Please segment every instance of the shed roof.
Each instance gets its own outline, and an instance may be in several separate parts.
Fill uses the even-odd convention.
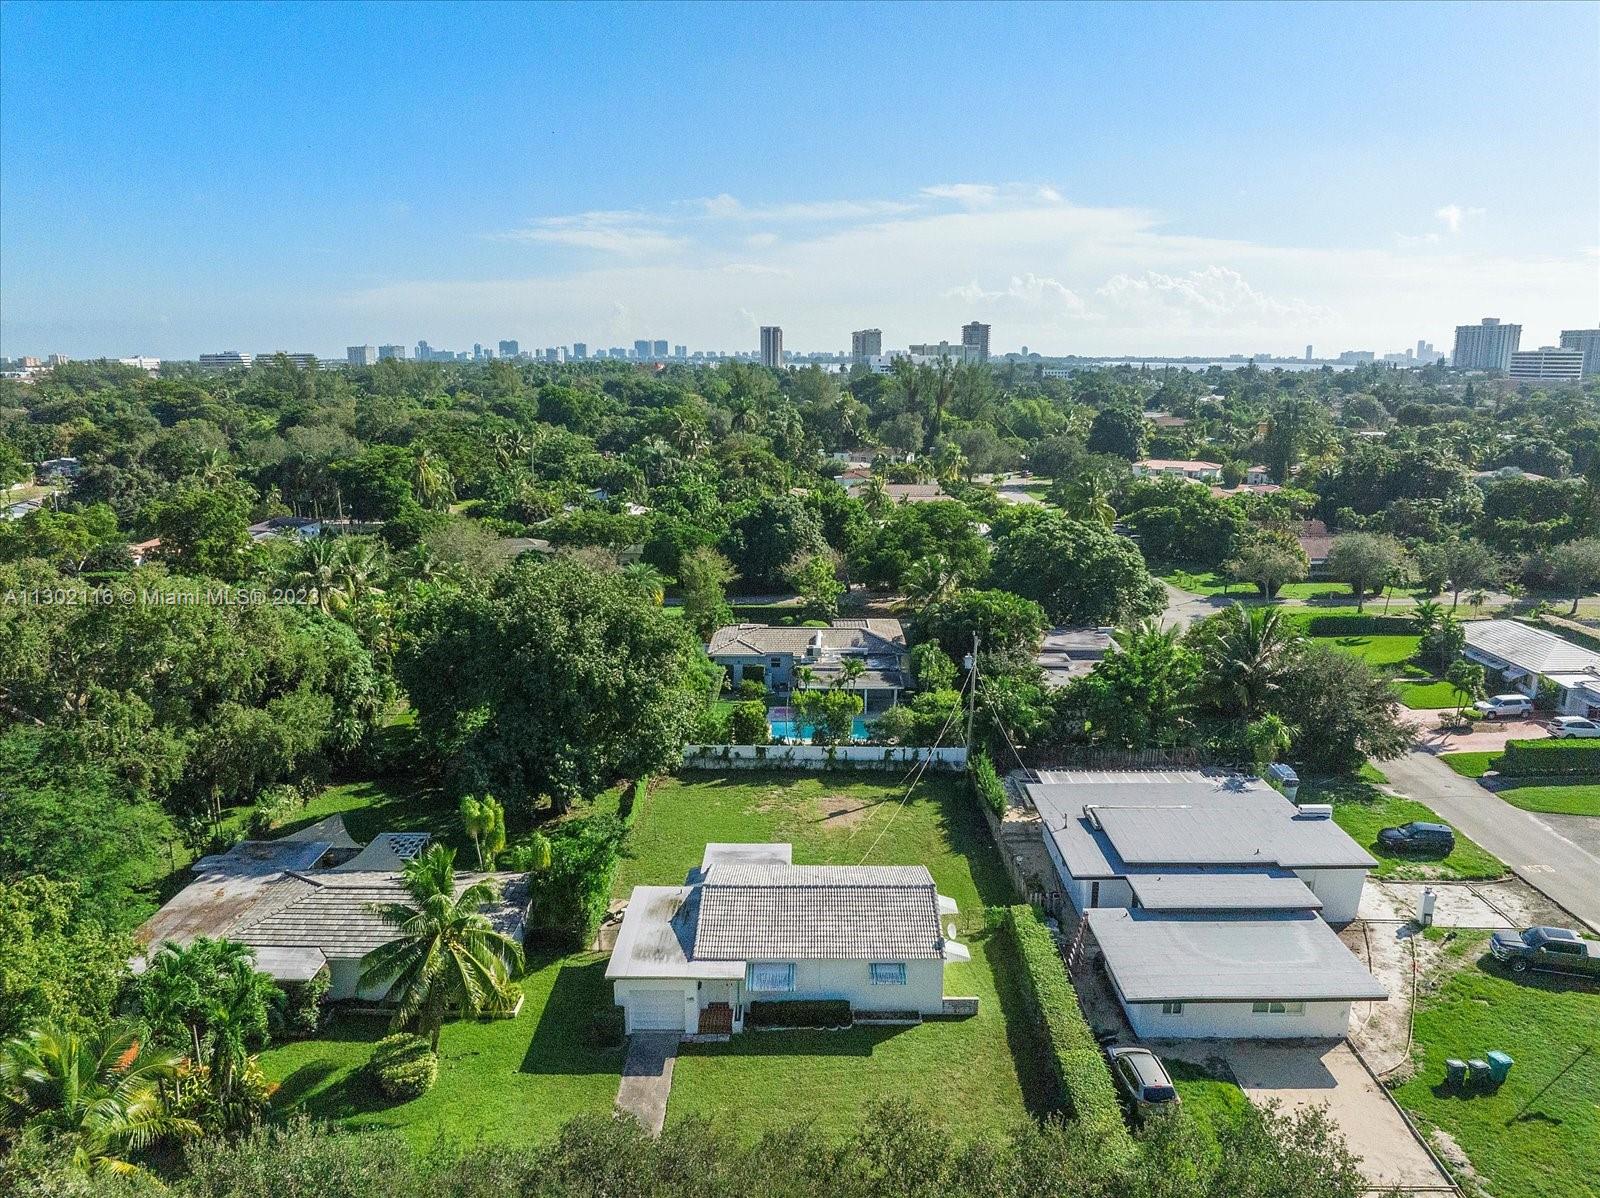
[[[1187,916],[1100,907],[1085,913],[1116,988],[1125,1002],[1206,1001],[1338,1001],[1387,999],[1388,992],[1342,943],[1320,917],[1310,912],[1286,912],[1230,918]]]
[[[1189,911],[1320,910],[1322,902],[1294,873],[1286,870],[1218,870],[1170,870],[1158,872],[1130,872],[1128,880],[1138,907],[1154,911]]]

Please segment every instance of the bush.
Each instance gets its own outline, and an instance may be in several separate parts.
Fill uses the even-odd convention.
[[[770,727],[767,721],[766,709],[763,702],[746,700],[737,704],[732,711],[727,726],[728,743],[744,745],[762,745],[770,742]]]
[[[262,791],[251,812],[248,822],[248,832],[250,836],[259,838],[304,806],[304,800],[295,786],[285,784],[271,786]]]
[[[1025,992],[1035,1023],[1043,1029],[1059,1089],[1058,1102],[1072,1114],[1089,1139],[1100,1142],[1108,1154],[1120,1159],[1133,1152],[1133,1143],[1125,1125],[1112,1078],[1096,1038],[1080,1010],[1074,988],[1051,935],[1031,905],[1011,906],[1007,924],[1023,970]]]
[[[625,822],[609,815],[597,814],[562,822],[550,831],[552,859],[550,868],[529,875],[531,913],[525,941],[564,951],[578,950],[589,943],[608,907],[613,878],[628,828]]]
[[[975,795],[997,818],[1003,818],[1007,803],[1004,786],[992,761],[986,752],[980,751],[974,756],[969,774],[969,780]]]
[[[284,983],[282,987],[287,1000],[282,1012],[282,1034],[288,1037],[299,1038],[314,1036],[322,1027],[326,1017],[325,1000],[331,988],[331,974],[325,965],[307,981]]]
[[[384,1038],[377,1043],[366,1068],[368,1076],[384,1096],[396,1100],[408,1100],[421,1096],[433,1086],[437,1077],[437,1058],[423,1037],[410,1033],[398,1033]]]
[[[1418,633],[1419,629],[1414,619],[1408,616],[1360,615],[1296,615],[1291,617],[1301,624],[1306,635],[1316,637],[1382,635],[1405,635]]]
[[[1521,777],[1545,775],[1550,776],[1583,776],[1600,775],[1600,741],[1546,740],[1513,740],[1508,742],[1504,752],[1491,766],[1502,776]]]
[[[809,1028],[837,1028],[850,1026],[852,1019],[851,1009],[847,1000],[775,1000],[750,1002],[746,1022],[748,1027]]]

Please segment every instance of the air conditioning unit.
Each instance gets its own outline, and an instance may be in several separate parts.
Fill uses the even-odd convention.
[[[1332,804],[1312,803],[1299,806],[1297,810],[1297,818],[1331,820],[1333,815],[1333,809]]]

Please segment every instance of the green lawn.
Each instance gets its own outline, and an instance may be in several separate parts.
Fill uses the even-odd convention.
[[[1589,816],[1600,816],[1600,784],[1573,780],[1549,781],[1539,785],[1535,779],[1536,784],[1519,786],[1496,791],[1499,798],[1519,808],[1535,812]]]
[[[1234,1080],[1196,1064],[1170,1058],[1163,1058],[1163,1063],[1182,1099],[1182,1110],[1197,1123],[1208,1138],[1214,1139],[1214,1130],[1218,1123],[1225,1123],[1247,1106],[1249,1101]]]
[[[1336,779],[1302,783],[1297,797],[1300,802],[1333,802],[1335,822],[1379,861],[1371,876],[1387,879],[1480,879],[1500,877],[1507,873],[1503,863],[1457,830],[1455,849],[1443,859],[1394,855],[1376,843],[1379,829],[1415,821],[1446,822],[1422,803],[1390,794],[1363,780]]]
[[[1358,656],[1379,669],[1397,668],[1409,663],[1420,648],[1420,635],[1396,634],[1322,637],[1310,638],[1316,643]]]
[[[1413,1055],[1418,1074],[1396,1091],[1396,1099],[1421,1122],[1442,1128],[1465,1150],[1485,1189],[1499,1198],[1589,1198],[1600,1175],[1600,994],[1580,984],[1542,975],[1516,981],[1486,957],[1452,975],[1436,991],[1425,991],[1416,1016]],[[1495,1092],[1464,1095],[1441,1086],[1446,1058],[1476,1058],[1493,1048],[1507,1052],[1516,1062],[1504,1087]],[[1475,959],[1483,951],[1484,936],[1464,933],[1450,951]]]
[[[438,1084],[425,1096],[405,1103],[390,1103],[368,1085],[361,1074],[374,1042],[388,1032],[385,1019],[368,1016],[342,1016],[317,1039],[278,1044],[261,1053],[261,1065],[269,1078],[282,1084],[274,1098],[274,1109],[338,1121],[349,1129],[398,1129],[420,1150],[442,1136],[461,1145],[480,1137],[492,1142],[525,1145],[550,1139],[567,1119],[584,1112],[606,1113],[612,1108],[618,1085],[621,1051],[589,1046],[590,1013],[612,1003],[603,954],[581,954],[554,961],[532,962],[521,984],[527,999],[516,1019],[448,1022],[442,1034]]]
[[[1492,761],[1503,754],[1497,751],[1467,751],[1443,754],[1438,758],[1459,775],[1470,778],[1481,778],[1488,770]]]
[[[1399,680],[1394,683],[1403,703],[1408,708],[1420,710],[1453,709],[1458,701],[1453,687],[1445,681],[1421,682]]]
[[[1166,581],[1181,589],[1205,596],[1229,595],[1248,600],[1260,601],[1253,583],[1239,583],[1213,571],[1176,570],[1162,576]],[[1332,581],[1304,581],[1285,584],[1280,590],[1278,599],[1308,600],[1349,593],[1348,584]]]
[[[963,1138],[1003,1130],[1044,1105],[1047,1093],[1043,1057],[1023,1014],[1017,966],[1008,947],[983,935],[983,906],[1011,901],[1010,888],[985,826],[961,780],[942,777],[923,782],[902,806],[898,779],[890,775],[743,773],[689,773],[663,782],[639,805],[629,854],[616,879],[619,897],[635,885],[676,883],[700,862],[707,841],[789,841],[797,863],[927,864],[941,892],[957,901],[960,938],[972,949],[973,961],[946,969],[946,992],[979,996],[979,1015],[969,1020],[931,1021],[912,1028],[857,1028],[836,1032],[751,1032],[721,1045],[686,1045],[676,1065],[668,1119],[694,1114],[717,1118],[749,1135],[802,1118],[841,1134],[856,1127],[869,1104],[879,1096],[960,1096],[939,1105],[948,1129]]]

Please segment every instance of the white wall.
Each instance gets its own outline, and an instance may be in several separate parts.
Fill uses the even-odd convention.
[[[1320,913],[1324,920],[1332,924],[1345,924],[1356,918],[1367,873],[1364,868],[1344,869],[1301,869],[1293,871],[1323,903]]]
[[[1123,1004],[1134,1031],[1141,1038],[1154,1039],[1171,1038],[1299,1039],[1343,1038],[1348,1032],[1350,1002],[1307,1002],[1304,1015],[1260,1015],[1253,1013],[1251,1003],[1186,1003],[1181,1014],[1163,1015],[1160,1004]]]
[[[682,764],[688,768],[721,769],[725,768],[826,770],[831,769],[899,769],[927,758],[930,768],[957,771],[966,767],[965,747],[925,748],[902,746],[841,745],[837,746],[791,745],[685,745]]]
[[[916,960],[905,962],[907,982],[904,986],[870,984],[869,962],[862,960],[801,960],[795,962],[795,990],[784,993],[753,992],[742,988],[743,1003],[807,999],[845,999],[857,1011],[917,1011],[923,1014],[939,1014],[943,1010],[943,960]]]
[[[362,989],[358,986],[362,963],[359,959],[333,959],[328,962],[330,977],[329,1001],[340,1001],[358,998],[366,1002],[381,1002],[387,997],[390,987],[370,987]]]
[[[616,1004],[623,1007],[625,1012],[625,1032],[631,1034],[634,1030],[632,1012],[629,1008],[629,996],[636,991],[655,991],[677,989],[682,994],[683,1030],[686,1034],[694,1034],[698,1029],[697,984],[691,979],[659,979],[629,978],[614,980],[614,997]]]

